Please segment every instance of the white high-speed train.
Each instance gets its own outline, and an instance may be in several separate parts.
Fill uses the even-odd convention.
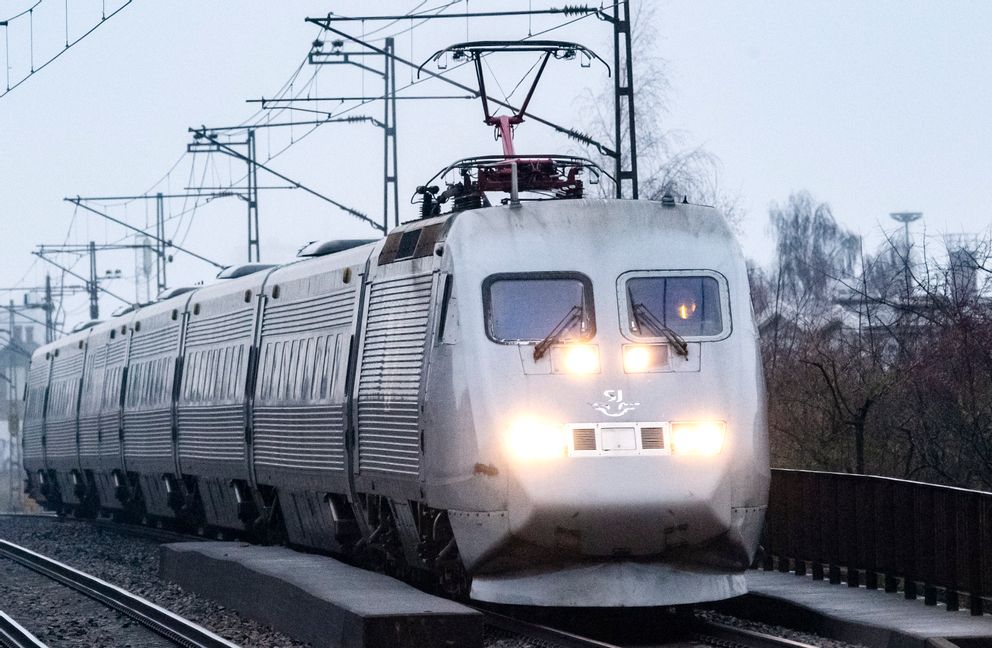
[[[442,577],[447,588],[487,601],[558,606],[670,605],[723,598],[744,592],[742,572],[754,556],[765,508],[769,474],[761,366],[744,259],[723,217],[713,208],[661,202],[577,199],[469,209],[404,224],[379,243],[313,245],[300,260],[186,292],[83,330],[37,350],[32,361],[24,439],[30,492],[51,508],[87,514],[116,511],[216,528],[283,530],[290,542]]]
[[[421,218],[398,227],[380,241],[332,241],[308,245],[293,264],[232,268],[215,284],[174,293],[38,349],[31,362],[23,439],[29,492],[51,509],[81,515],[110,514],[153,521],[170,519],[194,528],[235,530],[326,551],[419,580],[437,579],[446,592],[491,602],[548,606],[660,606],[727,598],[745,592],[743,571],[755,557],[770,480],[762,368],[744,258],[723,216],[715,209],[680,203],[583,198],[583,178],[596,179],[595,165],[574,157],[515,155],[509,138],[524,114],[493,116],[485,115],[503,139],[504,155],[463,160],[445,169],[446,188],[420,187]],[[573,44],[543,41],[509,46],[560,58],[586,50]],[[448,48],[471,60],[495,45],[483,41]]]

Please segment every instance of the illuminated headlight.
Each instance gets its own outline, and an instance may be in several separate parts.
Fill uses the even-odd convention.
[[[672,452],[676,455],[715,455],[720,453],[725,436],[726,424],[721,421],[700,421],[698,422],[674,422],[671,427],[672,437]]]
[[[552,369],[557,373],[582,374],[599,373],[600,369],[599,346],[586,344],[572,344],[552,347]]]
[[[624,372],[629,373],[640,373],[657,371],[668,366],[668,347],[664,345],[623,345],[623,354]]]
[[[563,426],[551,424],[534,418],[527,417],[518,419],[512,424],[507,432],[506,441],[509,452],[514,458],[522,460],[544,460],[565,456],[567,452],[568,440]]]

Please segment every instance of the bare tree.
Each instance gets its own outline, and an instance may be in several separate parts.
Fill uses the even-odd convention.
[[[785,207],[773,206],[771,214],[777,254],[773,272],[750,267],[753,301],[761,324],[762,348],[770,396],[769,418],[774,460],[780,465],[888,475],[992,490],[992,274],[987,252],[992,241],[977,241],[969,249],[949,249],[948,261],[935,260],[924,243],[921,258],[910,263],[905,248],[891,239],[875,254],[864,254],[857,236],[838,227],[828,207],[801,193],[791,196]]]
[[[720,185],[720,163],[716,156],[702,147],[690,145],[686,132],[665,127],[664,121],[670,114],[670,101],[673,91],[665,60],[657,55],[658,35],[658,7],[652,3],[642,2],[632,6],[632,49],[637,53],[634,70],[639,188],[642,198],[658,200],[666,193],[698,203],[719,207],[733,226],[738,227],[742,216],[737,195],[726,193]],[[612,142],[614,138],[613,86],[611,82],[597,91],[587,90],[582,105],[588,117],[587,127],[595,138],[605,142]],[[624,109],[621,119],[621,149],[629,160],[630,144],[629,120]],[[613,159],[593,149],[590,156],[605,169],[612,169]],[[626,69],[611,71],[623,77]],[[607,192],[605,185],[600,191]]]

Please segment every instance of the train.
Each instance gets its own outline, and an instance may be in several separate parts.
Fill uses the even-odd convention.
[[[210,284],[165,292],[158,300],[88,325],[33,353],[26,392],[23,449],[27,491],[47,508],[62,513],[174,524],[205,533],[235,533],[330,554],[434,587],[449,595],[502,604],[565,607],[677,606],[728,598],[746,592],[744,573],[758,550],[770,479],[762,365],[745,260],[733,232],[719,210],[666,196],[657,201],[588,196],[601,171],[586,159],[556,155],[518,156],[508,141],[523,115],[494,117],[486,118],[504,140],[504,155],[467,158],[443,169],[444,191],[429,183],[416,189],[421,214],[377,240],[331,240],[307,244],[292,263],[231,267]],[[557,56],[561,43],[540,46]]]
[[[32,357],[26,396],[23,455],[30,494],[51,509],[87,515],[105,513],[181,521],[199,528],[245,531],[277,526],[294,545],[371,559],[437,575],[448,589],[493,602],[564,606],[632,606],[682,604],[729,597],[744,592],[743,571],[754,557],[767,500],[769,471],[762,370],[743,256],[723,216],[715,209],[685,204],[588,198],[464,210],[403,224],[379,242],[333,241],[311,245],[296,262],[270,268],[248,267],[210,285],[178,293],[40,347]]]

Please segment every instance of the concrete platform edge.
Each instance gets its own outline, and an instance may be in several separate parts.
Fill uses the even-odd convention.
[[[196,550],[195,545],[208,545],[214,553],[219,543],[181,543],[161,546],[159,572],[162,578],[176,583],[184,589],[211,599],[246,616],[314,646],[334,646],[343,648],[418,647],[423,645],[482,648],[483,616],[469,608],[417,591],[405,584],[396,582],[396,587],[405,599],[420,595],[427,604],[422,612],[392,610],[378,580],[389,577],[363,571],[380,586],[369,591],[369,598],[382,605],[381,614],[358,609],[346,593],[341,600],[334,600],[333,588],[329,588],[330,594],[315,593],[305,582],[293,582],[291,565],[287,575],[259,568],[250,561],[240,560],[236,550],[227,558]],[[307,559],[324,559],[349,570],[361,571],[328,558],[300,554]],[[444,605],[430,605],[437,600]]]
[[[778,596],[755,592],[750,592],[745,595],[713,604],[713,609],[766,623],[788,627],[822,636],[826,638],[858,644],[874,648],[957,648],[958,638],[929,637],[836,616]],[[973,646],[980,645],[992,647],[992,636],[987,637],[961,638],[961,645]]]

